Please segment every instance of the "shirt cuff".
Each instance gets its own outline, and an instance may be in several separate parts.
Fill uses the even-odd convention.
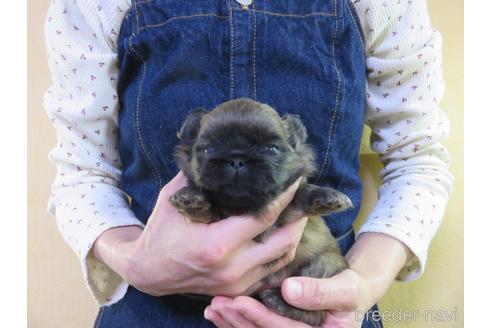
[[[56,215],[57,224],[61,234],[67,243],[78,256],[81,265],[84,280],[95,300],[101,305],[110,305],[121,299],[126,292],[128,285],[122,278],[105,264],[95,259],[91,251],[93,245],[97,238],[105,231],[112,228],[127,226],[139,226],[143,228],[144,224],[136,218],[129,206],[125,195],[121,190],[111,185],[100,183],[78,185],[74,187],[55,188],[48,204],[48,209],[51,213]]]
[[[129,286],[127,282],[123,280],[120,276],[104,263],[95,258],[90,248],[83,251],[79,256],[84,280],[93,297],[100,306],[107,306],[116,303],[124,297]],[[105,231],[112,228],[135,225],[143,227],[145,226],[137,219],[129,217],[117,221],[119,222],[108,223],[104,228],[99,231],[95,230],[85,236],[88,245],[92,245],[99,236]]]

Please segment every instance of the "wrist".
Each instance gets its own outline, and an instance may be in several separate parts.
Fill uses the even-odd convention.
[[[407,246],[400,241],[390,236],[384,234],[368,232],[361,234],[355,243],[346,255],[346,258],[350,268],[360,276],[362,292],[365,296],[365,307],[370,308],[382,297],[392,282],[400,271],[412,256],[412,253]]]
[[[104,263],[123,278],[124,280],[128,281],[128,278],[131,274],[131,269],[134,267],[136,243],[143,230],[140,226],[123,226],[109,229],[103,232],[96,240],[91,251],[96,259]]]

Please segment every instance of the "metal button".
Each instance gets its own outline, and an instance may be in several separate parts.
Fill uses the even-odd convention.
[[[248,6],[252,4],[252,0],[236,0],[239,4],[243,5],[243,7],[244,9],[244,6]]]

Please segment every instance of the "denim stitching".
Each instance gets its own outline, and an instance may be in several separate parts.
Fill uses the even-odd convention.
[[[260,13],[268,14],[269,15],[283,17],[304,18],[312,16],[336,16],[336,11],[333,15],[333,13],[321,12],[315,12],[304,14],[281,13],[271,12],[269,11],[252,9],[252,11]]]
[[[154,0],[143,0],[141,1],[133,1],[133,5],[136,6],[140,4],[144,4],[156,1]]]
[[[337,241],[337,242],[342,240],[348,236],[353,232],[353,227],[351,227],[348,231],[344,233],[340,236],[334,239]]]
[[[231,33],[231,38],[230,36],[231,42],[230,63],[230,76],[231,80],[230,99],[234,99],[234,82],[235,84],[234,77],[234,31],[233,18],[232,3],[228,0],[227,0],[227,4],[230,18],[229,20]]]
[[[132,42],[135,35],[132,35],[129,39],[129,45],[132,51],[139,59],[143,65],[143,70],[142,74],[140,78],[136,101],[137,101],[135,117],[135,124],[137,132],[138,140],[143,153],[144,157],[147,161],[154,175],[158,180],[158,189],[155,197],[153,201],[153,205],[157,200],[158,195],[162,184],[162,180],[160,175],[158,171],[151,160],[150,156],[145,146],[140,128],[140,101],[141,91],[143,83],[144,78],[146,74],[147,69],[147,65],[145,61],[142,56],[138,53],[134,47]]]
[[[334,127],[335,118],[337,114],[339,104],[339,100],[341,81],[341,75],[339,70],[337,64],[335,53],[335,41],[338,36],[338,16],[335,19],[335,33],[332,39],[332,52],[334,67],[337,74],[337,88],[335,102],[335,106],[332,118],[331,119],[329,132],[328,137],[328,141],[323,160],[323,163],[320,169],[317,177],[314,183],[317,183],[324,172],[328,159],[329,149],[331,148],[332,138]],[[337,0],[334,0],[334,7],[335,16],[337,16]]]
[[[127,16],[131,15],[132,11],[135,9],[136,12],[136,8],[139,3],[144,3],[153,1],[155,0],[148,0],[144,2],[139,2],[132,0],[130,1],[130,5],[125,14],[124,19],[127,19]],[[137,25],[138,27],[138,23],[137,21]],[[138,21],[138,18],[137,19]]]
[[[256,19],[256,12],[255,1],[253,0],[253,99],[257,101],[257,96],[256,89],[257,91],[256,84],[256,36],[257,32]]]
[[[147,29],[159,27],[163,26],[175,20],[180,20],[193,18],[198,17],[215,17],[221,19],[227,19],[227,16],[224,16],[211,13],[196,13],[198,14],[194,14],[186,16],[178,16],[172,17],[163,22],[155,24],[151,24],[143,26],[138,30],[141,31]]]
[[[150,0],[134,1],[132,0],[131,3],[130,7],[127,13],[131,11],[131,9],[135,9],[135,10],[137,13],[137,19],[136,17],[137,23],[136,21],[137,27],[137,33],[138,31],[139,26],[138,17],[138,11],[137,6],[141,4],[144,4],[149,3],[154,1],[156,0]]]
[[[94,328],[98,328],[100,324],[103,313],[105,309],[104,305],[103,307],[101,307],[96,319],[96,321],[94,327]]]
[[[140,25],[139,20],[139,13],[137,5],[137,2],[135,5],[136,21],[136,29],[138,34],[140,30],[139,25]]]
[[[343,114],[342,110],[344,101],[345,101],[344,92],[340,92],[337,110],[335,112],[333,117],[334,117],[332,125],[333,125],[333,131],[331,140],[329,143],[329,147],[335,143],[336,143],[337,133],[336,133],[338,126],[339,121]],[[344,90],[345,88],[345,82],[343,74],[340,78],[340,90]],[[329,156],[328,159],[326,167],[323,172],[327,172],[330,168],[332,164],[331,158]]]
[[[333,127],[332,137],[329,144],[330,148],[333,143],[334,143],[337,136],[336,131],[341,117],[343,113],[342,109],[344,101],[345,101],[344,92],[340,91],[341,92],[337,92],[338,104],[339,104],[336,109],[334,114]],[[344,75],[339,74],[340,78],[339,83],[339,90],[345,90],[345,84]],[[327,163],[328,163],[324,171],[328,171],[331,166],[332,162],[330,157]],[[338,66],[336,66],[335,50],[335,46],[333,49],[333,56],[337,70],[338,72]],[[338,27],[337,30],[335,41],[338,36]],[[346,16],[341,16],[340,20],[345,17]],[[341,7],[343,4],[341,1],[340,3]],[[338,19],[337,21],[337,28],[338,26]]]
[[[345,84],[344,75],[339,74],[340,78],[339,83],[339,88],[340,92],[337,92],[338,101],[338,105],[336,110],[334,114],[333,129],[331,142],[329,143],[330,147],[334,143],[337,136],[336,131],[341,117],[343,113],[342,109],[345,99],[343,90],[345,89]],[[328,171],[331,166],[332,162],[330,156],[328,163],[325,169],[325,172]],[[333,54],[335,63],[336,65],[335,50],[335,46],[333,49]],[[334,65],[337,69],[338,71],[338,66]],[[341,19],[344,17],[342,15]],[[338,32],[336,35],[338,36]],[[338,19],[337,22],[338,25]]]
[[[127,18],[130,14],[132,10],[133,5],[134,6],[133,2],[129,7],[125,13],[123,20],[123,21],[127,19]]]
[[[348,10],[348,11],[355,26],[357,31],[357,33],[362,45],[365,47],[365,43],[361,35],[358,24],[355,19],[353,15],[352,11],[349,7]],[[347,0],[345,1],[349,1],[351,0]],[[349,4],[348,4],[349,6],[351,5]]]

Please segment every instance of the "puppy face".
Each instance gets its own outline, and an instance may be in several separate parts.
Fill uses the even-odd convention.
[[[305,128],[297,117],[293,116],[280,117],[277,112],[268,106],[248,99],[239,99],[224,103],[208,113],[202,110],[196,110],[188,116],[178,136],[182,143],[176,148],[176,157],[180,167],[194,184],[206,192],[217,205],[224,208],[234,208],[239,211],[259,209],[280,193],[300,175],[305,175],[312,167],[312,154],[304,143],[307,137]]]

